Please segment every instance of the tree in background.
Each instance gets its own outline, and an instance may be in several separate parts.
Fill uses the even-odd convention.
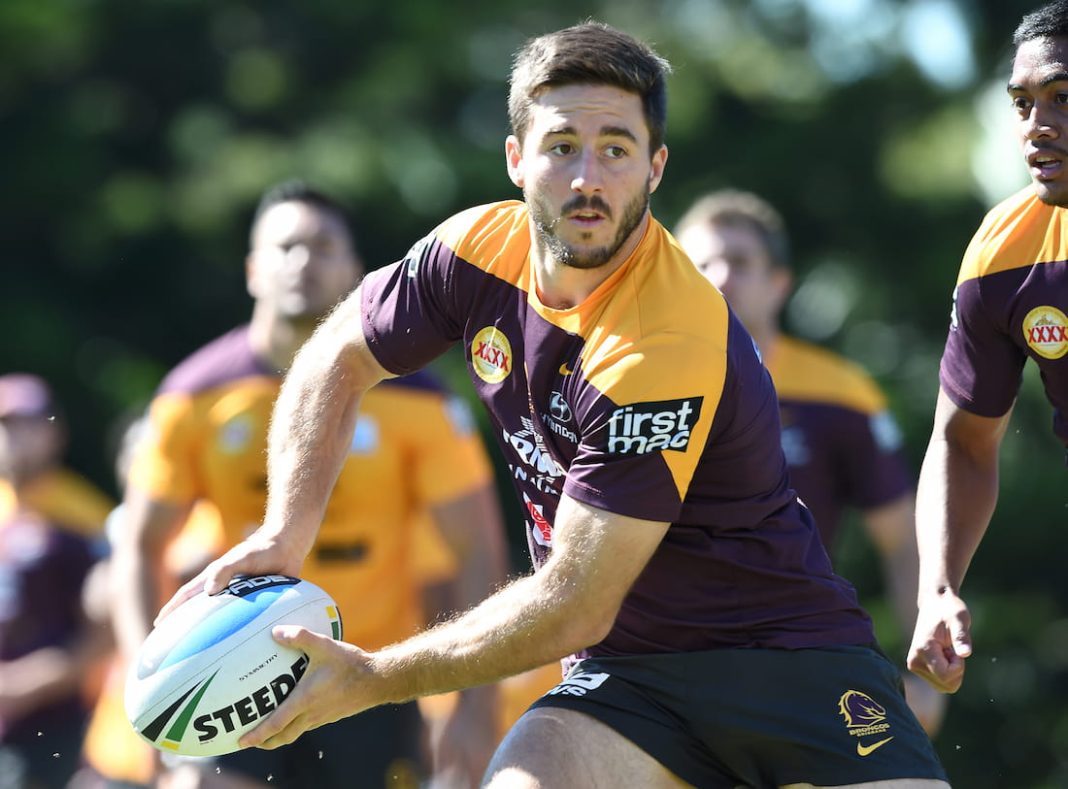
[[[839,349],[876,374],[901,421],[911,459],[918,464],[929,431],[952,286],[964,247],[988,205],[1024,182],[1026,173],[992,167],[989,147],[1010,144],[1005,93],[1011,29],[1033,2],[983,0],[667,0],[661,3],[479,0],[457,7],[423,0],[401,4],[315,0],[309,2],[8,0],[0,6],[0,148],[3,152],[5,285],[0,294],[7,339],[0,347],[0,370],[29,369],[46,375],[70,406],[73,465],[108,486],[108,425],[146,401],[162,375],[184,352],[241,320],[245,309],[239,260],[255,198],[266,184],[295,174],[316,180],[357,208],[360,225],[376,229],[363,246],[372,267],[401,257],[405,244],[459,207],[500,196],[506,60],[522,39],[593,15],[651,41],[675,64],[669,130],[673,167],[655,198],[656,215],[670,226],[695,195],[721,185],[752,189],[776,202],[793,230],[800,285],[786,312],[789,330]],[[938,750],[957,785],[972,787],[1050,787],[1065,784],[1068,746],[1068,579],[1058,566],[1066,548],[1063,455],[1048,429],[1049,411],[1037,382],[1028,375],[1003,449],[1001,498],[993,527],[968,576],[969,601],[984,636],[984,659],[971,665],[969,685],[953,698]],[[865,596],[864,575],[876,576],[876,558],[847,543],[840,561]],[[866,599],[877,618],[890,616]]]

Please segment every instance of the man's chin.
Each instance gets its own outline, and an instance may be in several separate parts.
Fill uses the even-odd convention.
[[[612,255],[607,249],[601,249],[581,252],[573,252],[561,261],[566,266],[577,269],[589,270],[598,268],[608,263]]]
[[[1052,182],[1034,181],[1034,187],[1036,195],[1042,202],[1052,206],[1061,207],[1068,207],[1068,186],[1060,182]]]
[[[318,323],[329,312],[329,308],[321,308],[316,305],[306,304],[291,304],[282,306],[278,311],[280,315],[289,321],[296,324],[305,323]]]

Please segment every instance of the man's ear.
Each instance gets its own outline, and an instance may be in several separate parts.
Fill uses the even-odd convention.
[[[510,135],[506,138],[505,147],[507,169],[509,177],[518,188],[523,189],[525,184],[524,163],[521,147],[518,138],[514,135]]]
[[[791,269],[785,266],[780,265],[772,266],[771,275],[771,285],[774,295],[776,312],[782,309],[789,297],[794,285],[794,278]]]
[[[668,157],[668,150],[666,145],[662,145],[651,157],[651,169],[648,190],[650,194],[656,191],[663,177],[664,171]]]
[[[246,255],[245,262],[246,288],[249,295],[255,300],[257,297],[256,274],[257,270],[256,261],[256,255],[255,251],[251,251]]]

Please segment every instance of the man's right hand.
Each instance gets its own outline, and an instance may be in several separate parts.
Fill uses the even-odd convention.
[[[286,543],[277,537],[268,537],[257,531],[214,561],[179,589],[160,611],[155,620],[156,625],[185,601],[202,591],[212,595],[222,591],[235,575],[254,575],[281,574],[299,577],[305,555],[298,554]]]
[[[908,668],[943,693],[955,693],[961,685],[965,669],[965,659],[972,654],[970,631],[971,618],[966,605],[960,597],[948,590],[936,597],[924,602],[919,609],[915,631],[907,662]]]

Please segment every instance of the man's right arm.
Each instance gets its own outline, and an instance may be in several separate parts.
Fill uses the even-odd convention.
[[[160,583],[164,550],[169,540],[184,521],[190,509],[189,505],[164,502],[131,487],[127,492],[114,537],[113,555],[111,560],[112,618],[120,649],[128,657],[132,656],[140,646],[151,629],[152,623],[160,604],[161,592]]]
[[[908,660],[909,668],[943,692],[955,692],[963,681],[964,659],[971,654],[970,615],[960,595],[960,588],[972,558],[988,526],[997,501],[999,448],[1012,410],[997,418],[977,416],[957,406],[942,390],[938,394],[933,431],[919,476],[916,528],[920,560],[917,623]]]

